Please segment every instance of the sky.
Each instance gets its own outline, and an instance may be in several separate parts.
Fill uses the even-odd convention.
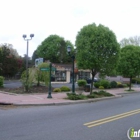
[[[134,36],[140,36],[140,0],[0,0],[0,43],[8,43],[12,44],[14,49],[16,49],[19,55],[24,56],[27,50],[27,43],[22,37],[25,33],[29,39],[31,33],[35,34],[33,39],[29,41],[29,56],[31,57],[33,53],[41,43],[44,39],[51,35],[55,34],[60,36],[67,40],[68,40],[75,44],[76,36],[82,27],[92,23],[101,24],[107,27],[114,32],[117,38],[118,42],[124,38],[128,38]]]

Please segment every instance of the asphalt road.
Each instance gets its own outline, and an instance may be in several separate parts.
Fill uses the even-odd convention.
[[[118,115],[120,114],[140,109],[140,94],[139,93],[135,94],[130,94],[122,98],[118,98],[90,103],[77,104],[73,105],[53,106],[34,107],[18,108],[12,108],[4,109],[0,108],[0,140],[128,140],[127,136],[127,132],[129,128],[133,127],[136,131],[140,129],[140,111],[135,112],[123,115]],[[89,127],[83,124],[93,121],[99,120],[110,117],[108,120],[103,120],[99,122],[94,126]],[[110,118],[113,116],[115,116],[114,118]]]

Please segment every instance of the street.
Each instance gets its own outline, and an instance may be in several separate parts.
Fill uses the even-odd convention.
[[[127,136],[127,132],[132,126],[137,132],[140,128],[140,111],[137,109],[140,109],[140,93],[134,93],[132,94],[126,94],[123,98],[119,98],[90,103],[77,104],[73,105],[52,106],[24,107],[20,107],[12,108],[5,110],[0,107],[0,140],[59,140],[128,140]],[[97,124],[90,127],[87,123],[91,123],[93,121],[97,121]]]

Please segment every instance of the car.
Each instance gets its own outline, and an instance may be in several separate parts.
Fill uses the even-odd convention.
[[[88,84],[90,84],[92,80],[91,78],[90,78],[86,80]],[[98,78],[94,78],[93,82],[98,82],[100,80]]]

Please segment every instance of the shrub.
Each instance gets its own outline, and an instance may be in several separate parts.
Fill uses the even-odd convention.
[[[60,91],[70,91],[70,88],[66,86],[62,86],[60,89],[62,90]]]
[[[94,87],[97,88],[99,88],[100,84],[100,82],[96,82],[95,84],[94,82]]]
[[[100,86],[102,86],[106,89],[109,88],[110,84],[109,81],[105,80],[101,80],[100,82]]]
[[[127,84],[123,84],[124,89],[126,87],[128,87]]]
[[[118,84],[117,88],[118,87],[119,88],[123,88],[124,87],[123,84]]]
[[[86,80],[78,80],[77,83],[79,87],[84,86],[88,83],[87,82]]]
[[[111,89],[112,88],[116,88],[117,86],[117,82],[115,81],[111,81],[110,84]]]
[[[97,95],[93,93],[86,96],[89,98],[98,98],[96,97]]]
[[[60,88],[56,88],[52,91],[55,92],[61,92],[61,89]]]
[[[104,89],[104,87],[103,86],[99,86],[99,89]]]
[[[23,71],[22,75],[21,76],[21,81],[24,87],[24,89],[27,93],[29,91],[32,86],[34,79],[34,75],[33,68],[29,68],[28,71],[28,79],[27,81],[26,71]]]
[[[108,96],[113,96],[113,95],[103,90],[102,90],[98,92],[99,95]]]
[[[4,79],[4,77],[2,76],[0,76],[0,87],[3,87]]]
[[[77,94],[73,93],[75,94],[71,93],[67,93],[68,99],[73,100],[79,100],[86,99],[86,96],[82,94]]]

